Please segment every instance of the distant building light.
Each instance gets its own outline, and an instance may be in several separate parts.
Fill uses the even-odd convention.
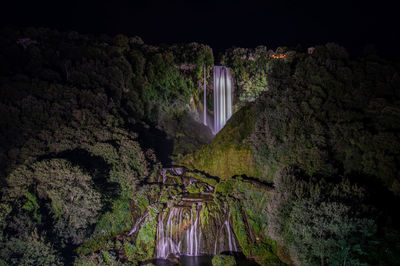
[[[286,54],[279,54],[277,55],[272,55],[266,59],[281,59],[286,58]]]

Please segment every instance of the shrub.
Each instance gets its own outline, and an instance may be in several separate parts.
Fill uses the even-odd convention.
[[[365,218],[370,214],[360,212],[366,208],[359,208],[366,199],[365,189],[355,184],[350,183],[347,179],[343,178],[337,183],[327,182],[323,179],[310,179],[299,171],[291,169],[285,169],[278,174],[275,180],[276,191],[268,204],[268,229],[271,236],[280,243],[289,248],[292,258],[302,265],[344,264],[343,263],[357,264],[361,263],[368,241],[376,232],[376,224],[372,218]]]

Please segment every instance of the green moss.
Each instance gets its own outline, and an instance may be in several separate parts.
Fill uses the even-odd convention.
[[[203,228],[208,224],[209,220],[209,214],[210,216],[209,208],[207,203],[204,203],[202,209],[201,207],[200,216],[200,223]]]
[[[236,186],[237,181],[234,179],[229,179],[219,182],[215,187],[215,191],[216,193],[220,193],[226,195],[231,195],[233,191],[234,187],[235,186]]]
[[[254,114],[249,106],[243,108],[233,115],[224,128],[218,133],[210,144],[207,144],[195,152],[180,159],[176,162],[192,170],[200,170],[212,176],[217,176],[222,179],[226,179],[236,175],[244,175],[253,177],[262,178],[262,173],[257,167],[250,147],[246,142],[246,138],[248,138],[252,132],[254,127]]]
[[[136,202],[135,207],[139,208],[141,213],[144,213],[147,208],[148,204],[149,206],[149,201],[147,195],[145,194],[147,194],[143,189],[142,191],[136,192],[134,198],[135,204]]]
[[[259,263],[263,265],[279,265],[283,264],[279,259],[277,255],[276,242],[264,236],[261,240],[259,237],[257,242],[250,241],[246,227],[245,222],[242,211],[242,208],[239,202],[234,200],[229,201],[230,210],[233,222],[232,227],[240,245],[242,250],[246,257],[253,258]]]
[[[145,266],[155,266],[157,265],[151,262],[144,262],[140,265]]]
[[[110,264],[112,263],[112,258],[111,258],[109,253],[107,251],[103,251],[102,254],[103,259],[105,263]]]
[[[181,185],[182,183],[182,178],[179,176],[174,175],[169,173],[169,172],[166,173],[167,179],[167,184],[172,184]]]
[[[149,216],[145,220],[142,225],[138,233],[134,250],[135,256],[138,260],[144,260],[152,258],[154,254],[156,242],[157,219],[158,213],[156,209],[151,209]]]
[[[39,212],[39,205],[36,196],[28,191],[27,191],[25,196],[28,200],[22,207],[22,209],[26,210],[32,213],[33,217],[40,223],[41,223],[41,216]]]
[[[200,193],[200,189],[196,183],[191,183],[193,184],[188,184],[190,185],[186,186],[186,190],[187,189],[189,193]]]
[[[237,265],[234,257],[233,256],[225,255],[217,255],[213,257],[212,261],[212,265],[215,266],[235,266]]]
[[[252,257],[256,259],[261,263],[270,262],[278,262],[276,247],[276,243],[267,236],[267,225],[268,215],[266,207],[269,197],[269,193],[264,187],[259,186],[259,182],[253,183],[244,178],[239,177],[222,181],[215,187],[215,192],[223,198],[228,198],[229,205],[232,219],[232,227],[238,240],[244,254],[248,257]]]
[[[190,172],[190,171],[185,173],[185,176],[197,179],[198,180],[208,184],[212,186],[214,186],[218,184],[218,179],[216,178],[208,177],[203,174],[196,172]]]
[[[203,183],[191,183],[193,184],[189,184],[186,188],[189,193],[202,193],[206,191],[206,187],[207,185]]]
[[[247,236],[246,228],[243,220],[241,212],[241,208],[238,202],[231,200],[229,203],[231,215],[232,215],[233,226],[232,226],[236,236],[244,254],[249,257],[252,255],[249,249],[249,242]]]
[[[132,223],[131,220],[131,214],[130,209],[131,199],[124,198],[120,198],[113,202],[113,207],[112,211],[105,213],[98,222],[96,226],[95,233],[97,232],[102,234],[105,232],[108,234],[114,235],[123,231],[128,230]]]
[[[97,263],[86,261],[83,259],[77,259],[74,263],[74,265],[79,266],[94,266],[98,265]]]
[[[125,241],[123,246],[124,252],[126,256],[129,261],[134,261],[135,259],[135,246],[130,243],[131,242]]]
[[[159,192],[154,196],[157,196],[152,198],[155,198],[159,203],[166,204],[171,198],[175,198],[177,199],[182,192],[182,188],[180,186],[170,185],[168,186],[162,187],[162,189],[157,191]],[[154,193],[154,191],[153,191],[150,193]]]
[[[271,185],[260,182],[256,180],[251,179],[244,177],[235,177],[230,179],[222,180],[215,186],[215,193],[219,193],[226,196],[232,196],[237,198],[250,200],[253,201],[260,201],[264,203],[273,189]],[[261,208],[260,204],[256,204]]]
[[[77,254],[80,256],[84,256],[88,254],[93,253],[102,249],[102,248],[106,247],[108,242],[113,237],[110,235],[97,235],[99,236],[93,237],[82,244],[76,249]]]

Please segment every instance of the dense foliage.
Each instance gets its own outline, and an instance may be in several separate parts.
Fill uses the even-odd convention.
[[[309,174],[318,173],[329,176],[341,171],[345,173],[355,172],[376,177],[395,194],[399,194],[399,167],[399,139],[397,133],[399,129],[399,99],[400,81],[397,66],[376,57],[364,58],[356,60],[350,60],[345,50],[333,44],[318,47],[312,55],[298,58],[290,64],[280,60],[275,62],[268,75],[270,91],[262,96],[256,107],[258,118],[252,140],[261,163],[271,167],[270,174],[282,164],[299,166]]]
[[[231,67],[237,90],[235,92],[237,100],[236,103],[236,108],[240,108],[248,102],[253,101],[258,97],[261,92],[268,90],[266,77],[267,69],[267,64],[266,59],[268,55],[272,53],[272,51],[267,51],[266,46],[260,46],[255,49],[233,48],[226,51],[221,60],[224,65]]]
[[[196,134],[205,130],[195,120],[199,92],[197,85],[204,64],[213,65],[213,56],[209,47],[195,43],[165,47],[155,47],[144,44],[138,37],[130,38],[120,35],[114,37],[81,35],[75,32],[61,33],[52,30],[27,28],[22,30],[2,29],[0,36],[0,180],[1,184],[0,263],[35,265],[83,263],[135,262],[153,256],[157,209],[156,205],[148,207],[154,210],[137,236],[127,237],[126,232],[137,218],[155,199],[143,201],[131,196],[157,189],[153,187],[145,189],[137,184],[155,178],[161,166],[151,145],[143,141],[151,130],[163,132],[172,143],[191,141],[190,150],[208,141],[207,137],[197,139]],[[189,131],[184,123],[190,124],[196,131]],[[180,151],[185,152],[185,146],[181,144]],[[172,127],[169,121],[175,121]]]
[[[366,204],[367,193],[366,189],[352,183],[347,179],[339,179],[335,183],[322,178],[307,179],[300,173],[291,169],[286,169],[277,175],[275,181],[276,191],[268,203],[268,230],[270,235],[288,248],[292,257],[303,265],[316,265],[320,264],[339,265],[359,265],[367,251],[367,242],[376,231],[376,225],[373,214],[373,207]]]
[[[273,180],[276,189],[268,205],[268,234],[281,245],[286,246],[293,260],[302,265],[328,264],[333,265],[369,263],[397,264],[400,258],[391,255],[398,253],[398,245],[387,247],[386,243],[397,230],[398,215],[391,205],[399,201],[399,144],[400,83],[398,66],[375,56],[351,60],[344,49],[334,44],[317,47],[312,55],[298,54],[290,60],[273,60],[267,75],[269,91],[262,94],[252,107],[257,116],[254,130],[249,140],[255,158],[266,180]],[[385,259],[376,257],[372,242],[386,246],[388,255]]]
[[[147,45],[139,38],[80,35],[74,32],[62,33],[46,29],[28,29],[18,30],[5,29],[0,32],[0,264],[43,265],[74,264],[78,265],[121,264],[135,264],[154,258],[158,217],[180,202],[183,195],[204,193],[209,197],[201,210],[200,219],[204,225],[226,212],[240,250],[245,256],[265,265],[295,264],[302,265],[399,265],[399,216],[396,209],[400,194],[399,166],[400,84],[399,66],[376,56],[351,59],[344,49],[334,44],[318,46],[311,55],[279,48],[274,53],[261,46],[254,49],[231,48],[222,56],[222,64],[231,67],[237,90],[235,97],[236,112],[211,143],[198,148],[212,137],[209,130],[196,121],[201,110],[201,86],[204,68],[209,81],[213,62],[212,50],[207,46],[196,43],[158,47]],[[159,162],[164,153],[177,155],[175,161],[187,167],[178,174]],[[234,257],[221,255],[214,258],[213,264],[236,264]],[[133,225],[141,220],[140,225],[128,234]],[[285,53],[285,58],[273,57]]]
[[[275,51],[269,50],[264,46],[259,46],[253,49],[241,48],[232,48],[226,51],[222,56],[221,63],[231,68],[233,78],[236,86],[234,108],[237,110],[244,106],[249,102],[253,102],[259,97],[261,93],[268,90],[268,85],[267,74],[270,68],[273,56],[285,55],[286,60],[290,60],[295,55],[295,51],[290,51],[285,47],[278,47]]]
[[[225,62],[232,67],[237,79],[252,82],[251,76],[245,77],[245,73],[262,73],[268,85],[268,90],[260,92],[255,85],[250,86],[259,97],[252,103],[248,104],[236,113],[210,144],[185,157],[180,161],[187,167],[229,180],[238,175],[256,178],[264,182],[273,182],[275,189],[267,198],[267,210],[259,209],[254,219],[259,222],[250,227],[254,229],[261,225],[266,231],[264,236],[268,244],[262,252],[267,253],[268,247],[285,262],[303,265],[384,264],[399,264],[399,247],[396,243],[400,237],[398,225],[399,217],[395,208],[399,201],[399,140],[400,86],[399,65],[373,55],[355,59],[350,58],[345,49],[334,44],[317,46],[312,54],[290,52],[290,57],[264,60],[267,65],[255,65],[263,59],[251,60],[244,56],[255,51],[243,49],[235,49],[225,55]],[[256,191],[248,187],[251,205],[246,204],[247,200],[230,189],[228,194],[236,199],[230,203],[241,216],[252,209],[256,200]],[[235,232],[239,238],[250,239],[251,232],[242,224]],[[237,161],[245,162],[246,167],[241,167]],[[242,249],[247,246],[241,242]]]

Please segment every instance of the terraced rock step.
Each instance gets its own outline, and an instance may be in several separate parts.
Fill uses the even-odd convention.
[[[213,202],[214,200],[213,193],[203,193],[201,194],[193,194],[185,195],[182,199],[182,203],[188,202],[192,203],[199,202]]]

